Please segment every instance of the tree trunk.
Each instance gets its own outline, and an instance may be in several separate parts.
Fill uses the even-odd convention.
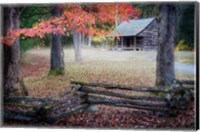
[[[118,22],[118,4],[116,4],[115,11],[115,27],[117,30]],[[118,40],[119,39],[115,38],[115,48],[118,49],[119,47]]]
[[[76,62],[80,62],[82,58],[81,51],[81,33],[76,32],[76,27],[74,24],[73,33],[73,39],[74,45],[75,59]]]
[[[60,75],[64,74],[64,55],[61,39],[61,35],[57,33],[53,33],[52,38],[51,56],[51,63],[49,75]],[[62,12],[60,8],[57,6],[56,6],[52,8],[52,16],[56,17],[60,17],[61,16],[61,12]]]
[[[176,19],[175,21],[176,14],[176,10],[174,6],[172,5],[166,4],[160,6],[160,11],[159,22],[158,43],[157,60],[156,79],[156,85],[170,86],[175,78],[174,61],[174,45],[175,29],[175,25]]]
[[[81,42],[84,47],[85,43],[85,33],[83,33],[82,32],[81,37],[82,42]]]
[[[118,39],[116,37],[114,41],[115,41],[115,48],[118,49],[119,48]]]
[[[91,47],[91,37],[92,36],[88,35],[88,46]]]
[[[4,57],[3,58],[4,63],[3,67],[4,71],[3,70],[4,78],[3,82],[4,90],[4,95],[8,95],[23,96],[28,95],[28,93],[24,86],[21,75],[20,68],[20,42],[18,37],[15,42],[14,42],[12,46],[9,46],[5,44],[3,46]],[[14,7],[5,7],[3,11],[4,18],[4,22],[3,24],[4,26],[3,31],[3,35],[5,36],[9,35],[7,33],[9,29],[19,29],[19,9]]]

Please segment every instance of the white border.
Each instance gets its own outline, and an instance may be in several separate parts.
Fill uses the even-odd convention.
[[[155,0],[157,1],[149,0],[114,0],[38,0],[40,1],[32,0],[0,0],[0,5],[7,4],[22,4],[20,3],[27,4],[35,4],[44,3],[48,4],[53,3],[76,3],[74,2],[80,3],[97,2],[101,2],[105,3],[110,2],[193,2],[197,1],[199,2],[200,0]],[[37,130],[44,132],[58,132],[62,131],[73,132],[79,131],[84,132],[92,131],[93,132],[98,132],[102,130],[105,132],[111,131],[120,132],[128,132],[139,131],[144,132],[149,130],[136,130],[132,129],[128,130],[118,130],[106,129],[108,130],[102,129],[94,129],[96,128],[88,129],[83,128],[81,129],[67,129],[69,128],[64,129],[60,129],[38,128],[0,128],[0,131],[2,132],[7,131],[24,132],[32,132],[39,131]],[[158,131],[153,130],[153,131],[158,132],[162,131],[165,129]],[[184,130],[180,130],[178,131],[182,131]],[[168,130],[171,131],[173,130]],[[151,129],[150,130],[151,132]]]

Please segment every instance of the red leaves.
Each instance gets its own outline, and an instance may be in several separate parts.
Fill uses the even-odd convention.
[[[102,36],[106,35],[109,31],[104,28],[102,28],[105,23],[109,23],[112,25],[114,24],[116,17],[120,18],[120,21],[128,21],[129,17],[136,18],[140,13],[140,11],[132,7],[132,5],[128,3],[105,3],[107,4],[87,5],[83,5],[87,8],[83,8],[82,6],[74,4],[61,5],[60,8],[64,9],[63,10],[63,15],[60,17],[53,17],[48,20],[45,21],[43,20],[34,25],[32,28],[26,29],[12,29],[8,32],[8,36],[3,38],[3,42],[9,45],[13,45],[12,44],[15,40],[15,39],[21,35],[23,35],[27,37],[31,37],[38,36],[42,38],[45,34],[54,33],[64,34],[66,32],[65,28],[67,28],[67,30],[72,32],[74,25],[76,26],[76,32],[84,33],[86,34],[90,34],[91,36],[96,35]],[[101,27],[97,27],[96,25],[98,21],[103,26]],[[117,8],[117,13],[116,10],[116,6]]]
[[[37,32],[33,29],[22,29],[20,30],[20,34],[21,34],[28,37],[32,37],[36,36]]]
[[[101,20],[101,22],[105,22],[107,21],[111,23],[115,23],[114,22],[116,18],[116,17],[120,18],[121,22],[122,21],[129,19],[129,17],[132,17],[133,18],[140,15],[140,11],[132,6],[131,4],[127,3],[116,3],[118,4],[112,3],[114,4],[99,4],[97,7],[99,11],[98,14],[99,12],[99,20]]]
[[[12,46],[16,39],[16,38],[20,36],[20,31],[17,29],[10,30],[12,29],[8,30],[7,35],[3,37],[1,37],[1,41],[5,44],[9,45],[7,46]]]
[[[10,39],[7,37],[1,37],[1,41],[9,46],[12,46],[13,42],[14,43],[12,39]]]
[[[58,121],[56,125],[61,125],[64,123],[66,127],[68,126],[72,126],[87,127],[116,128],[183,128],[187,127],[187,124],[192,126],[189,127],[194,127],[194,119],[189,116],[184,116],[184,114],[180,114],[180,116],[172,118],[168,117],[159,117],[155,116],[152,112],[148,111],[136,110],[131,109],[108,106],[99,106],[99,112],[93,113],[86,113],[82,112],[82,113],[73,114],[59,121]]]
[[[94,17],[90,14],[92,13],[87,12],[81,8],[82,7],[74,4],[69,4],[71,5],[65,5],[65,9],[62,17],[66,18],[64,19],[64,23],[68,23],[67,27],[68,29],[68,30],[72,31],[75,24],[76,30],[76,32],[81,32],[88,33],[88,30],[90,26],[95,24],[95,22]]]

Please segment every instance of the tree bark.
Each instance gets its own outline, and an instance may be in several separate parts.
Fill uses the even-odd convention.
[[[91,47],[91,37],[92,36],[88,35],[88,46]]]
[[[4,72],[3,70],[4,78],[3,82],[4,90],[4,95],[14,95],[19,96],[19,95],[23,96],[28,95],[28,93],[24,86],[21,75],[20,68],[20,42],[18,37],[15,42],[14,42],[12,46],[9,46],[5,44],[3,46],[4,57],[3,58],[4,65],[3,66]],[[4,21],[3,26],[4,24],[3,30],[3,34],[4,36],[8,36],[8,30],[11,29],[18,29],[20,28],[19,23],[19,8],[13,7],[5,7],[3,11],[4,19]]]
[[[162,4],[164,5],[160,5],[160,10],[159,23],[158,42],[157,60],[156,79],[156,85],[169,86],[172,84],[174,79],[175,79],[174,60],[174,45],[175,29],[175,25],[176,19],[175,21],[176,14],[176,10],[174,5],[166,4]]]
[[[51,56],[51,63],[49,75],[60,75],[64,74],[64,55],[61,39],[61,35],[56,33],[53,33],[52,38]],[[52,16],[55,17],[60,17],[62,13],[61,9],[57,6],[56,6],[52,8]]]
[[[115,27],[117,30],[118,22],[118,4],[116,4],[115,11]],[[118,49],[119,47],[119,43],[117,38],[115,38],[115,48]]]
[[[81,36],[81,40],[82,42],[81,41],[82,45],[85,45],[85,33],[82,33]]]
[[[76,25],[74,25],[73,30],[73,39],[74,45],[75,59],[76,62],[80,62],[82,58],[81,49],[81,33],[78,33],[76,30]]]

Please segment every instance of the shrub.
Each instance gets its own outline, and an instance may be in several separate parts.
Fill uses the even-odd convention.
[[[176,45],[175,50],[176,51],[190,50],[193,50],[183,41],[185,40],[180,40],[178,44]]]

